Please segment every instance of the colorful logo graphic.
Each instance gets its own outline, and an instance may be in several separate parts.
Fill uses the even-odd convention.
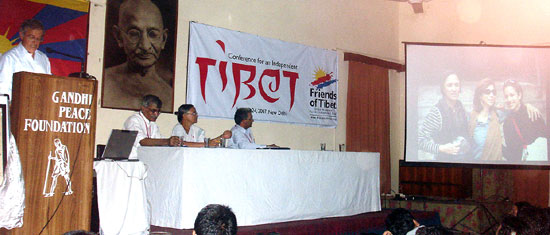
[[[71,73],[80,71],[81,60],[54,53],[46,53],[46,47],[63,53],[86,59],[88,13],[89,1],[85,0],[0,0],[0,53],[4,53],[20,43],[19,32],[19,27],[24,20],[33,18],[41,21],[45,28],[45,34],[39,50],[47,54],[50,60],[52,72],[55,75],[65,76]]]
[[[312,82],[311,83],[312,86],[316,86],[317,89],[321,89],[322,88],[330,85],[336,82],[338,80],[334,79],[333,78],[332,72],[331,72],[327,74],[323,69],[319,68],[315,70],[314,77],[315,80]]]
[[[14,45],[13,45],[16,40],[17,39],[9,40],[7,37],[9,30],[9,26],[8,28],[4,34],[2,35],[0,35],[0,53],[3,53],[11,49],[12,48],[16,46]]]

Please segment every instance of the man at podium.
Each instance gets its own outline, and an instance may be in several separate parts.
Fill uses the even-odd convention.
[[[35,19],[30,19],[23,22],[20,28],[19,34],[21,41],[21,43],[3,54],[0,58],[0,94],[5,94],[12,95],[12,89],[13,73],[24,71],[38,73],[51,74],[51,69],[50,62],[46,54],[38,50],[37,50],[40,44],[43,40],[44,32],[44,27],[41,22]]]
[[[0,56],[0,94],[6,94],[12,97],[12,90],[13,74],[20,71],[39,73],[51,74],[51,69],[48,57],[42,52],[37,50],[43,39],[44,33],[44,28],[41,22],[35,19],[24,20],[21,26],[19,32],[21,43]],[[25,189],[21,164],[14,137],[11,134],[9,138],[10,146],[7,159],[6,171],[11,173],[14,177],[6,178],[1,188],[0,201],[4,205],[0,206],[0,213],[5,218],[0,222],[0,226],[9,229],[23,226],[23,217],[25,205]]]

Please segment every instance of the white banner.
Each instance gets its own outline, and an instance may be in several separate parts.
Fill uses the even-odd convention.
[[[187,102],[194,105],[201,117],[224,118],[233,119],[235,110],[242,107],[248,107],[253,109],[254,120],[319,126],[326,127],[335,127],[337,123],[337,61],[337,52],[258,36],[197,23],[190,23],[190,34],[188,68]]]

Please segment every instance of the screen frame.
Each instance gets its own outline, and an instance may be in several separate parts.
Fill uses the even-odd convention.
[[[548,148],[548,160],[545,165],[538,164],[534,165],[527,162],[524,164],[518,164],[514,163],[506,164],[476,163],[466,163],[444,162],[414,161],[415,162],[407,161],[407,133],[408,103],[408,87],[407,89],[408,79],[407,52],[407,45],[434,46],[459,47],[484,47],[519,48],[533,48],[550,49],[550,46],[520,45],[486,44],[482,42],[479,44],[453,43],[418,42],[411,42],[403,41],[405,58],[405,103],[404,101],[405,114],[404,143],[403,147],[404,159],[399,159],[399,166],[442,167],[464,167],[471,168],[494,169],[527,169],[550,170],[550,148]],[[547,121],[546,119],[547,126],[549,126],[550,112],[550,81],[546,81],[546,113]],[[549,142],[547,145],[550,145],[550,138],[546,138]]]

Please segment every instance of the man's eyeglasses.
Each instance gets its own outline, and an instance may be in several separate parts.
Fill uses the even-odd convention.
[[[152,113],[160,113],[160,109],[156,108],[157,109],[149,108],[147,107],[148,110]]]
[[[140,30],[136,29],[131,29],[126,32],[121,30],[127,37],[130,42],[134,44],[139,43],[142,39],[142,33]],[[161,30],[155,29],[150,29],[152,30],[147,30],[146,35],[149,40],[153,43],[158,43],[162,41],[163,35]]]
[[[190,113],[184,113],[187,114],[195,116],[198,116],[198,113],[197,112],[194,112]]]
[[[23,36],[26,38],[31,41],[38,42],[43,42],[43,37],[38,38],[32,35],[28,35],[30,36]]]

